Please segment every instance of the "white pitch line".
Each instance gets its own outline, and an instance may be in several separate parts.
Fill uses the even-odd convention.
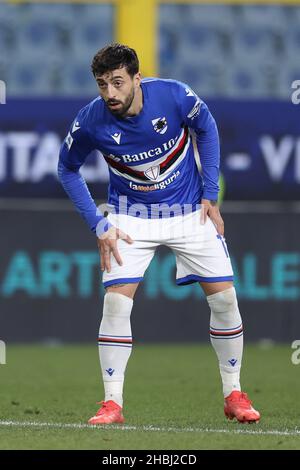
[[[217,433],[230,434],[263,435],[292,436],[300,436],[300,430],[296,429],[292,430],[264,430],[236,429],[191,428],[193,427],[183,428],[170,427],[146,426],[138,426],[116,425],[94,426],[86,424],[74,423],[27,422],[9,421],[4,421],[0,421],[0,427],[38,427],[47,428],[70,429],[108,430],[133,431],[146,432],[185,433],[183,432],[200,433]]]

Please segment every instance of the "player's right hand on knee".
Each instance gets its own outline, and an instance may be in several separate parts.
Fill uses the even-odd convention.
[[[105,271],[110,272],[111,268],[111,252],[119,265],[123,265],[122,260],[117,247],[117,240],[122,239],[128,243],[132,245],[133,241],[130,236],[121,230],[113,226],[111,226],[108,231],[104,233],[99,237],[97,239],[98,248],[100,253],[100,266],[102,271],[107,270]]]

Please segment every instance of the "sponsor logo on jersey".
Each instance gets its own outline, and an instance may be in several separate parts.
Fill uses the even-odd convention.
[[[121,161],[121,158],[116,156],[112,154],[109,154],[108,157],[117,162]]]
[[[164,134],[167,130],[168,127],[166,117],[159,118],[152,120],[152,124],[154,128],[154,129],[157,133]]]
[[[115,133],[112,135],[111,136],[118,145],[120,145],[121,133]]]
[[[144,173],[145,176],[149,179],[155,181],[159,177],[160,173],[160,167],[158,164],[147,169]]]
[[[180,170],[178,170],[165,180],[161,182],[157,183],[153,185],[145,185],[137,184],[130,182],[129,185],[130,188],[136,191],[148,192],[157,190],[166,189],[168,185],[172,183],[180,174]]]
[[[178,134],[176,137],[171,139],[167,142],[163,143],[162,147],[158,147],[141,152],[140,153],[131,155],[127,154],[121,155],[120,158],[122,159],[123,163],[138,162],[153,157],[161,155],[165,152],[166,152],[170,151],[177,141],[179,137]],[[112,154],[108,155],[114,159]]]
[[[133,155],[122,155],[123,162],[119,162],[111,155],[102,154],[109,165],[111,171],[132,181],[142,182],[150,179],[154,181],[161,181],[164,177],[164,173],[169,174],[173,171],[175,171],[176,162],[180,163],[180,162],[185,156],[191,141],[189,131],[186,126],[182,131],[180,138],[171,139],[166,143],[163,144],[163,150],[170,150],[158,159],[148,164],[130,166],[125,163],[139,161],[154,156],[162,154],[162,147],[143,152]],[[159,166],[159,169],[154,167]]]

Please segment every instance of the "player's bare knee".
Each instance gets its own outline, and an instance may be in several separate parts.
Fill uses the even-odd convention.
[[[109,292],[114,293],[118,293],[130,298],[133,299],[138,286],[138,283],[129,283],[125,284],[114,284],[106,288],[106,292],[109,293]]]
[[[206,297],[210,307],[212,311],[216,314],[226,313],[231,311],[237,308],[237,300],[235,288],[233,287]]]

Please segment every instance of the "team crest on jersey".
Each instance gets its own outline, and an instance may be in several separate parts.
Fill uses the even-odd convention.
[[[160,172],[160,167],[158,164],[147,169],[144,173],[145,176],[149,179],[153,181],[156,181],[159,176]]]
[[[162,117],[152,120],[152,124],[154,128],[154,129],[157,133],[164,134],[167,130],[168,127],[166,118],[165,117],[160,118]]]

